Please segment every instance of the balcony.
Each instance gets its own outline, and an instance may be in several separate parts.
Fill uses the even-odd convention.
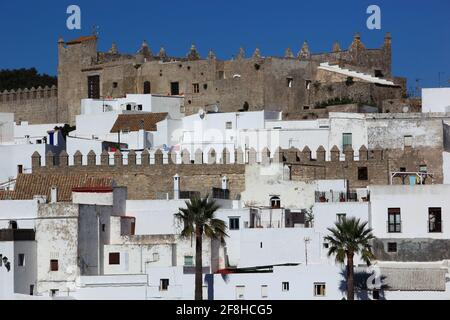
[[[433,220],[428,220],[428,232],[431,233],[441,233],[442,231],[442,223],[444,223],[440,220],[437,221]]]
[[[357,192],[355,191],[342,192],[336,191],[330,191],[326,192],[316,191],[315,194],[315,202],[357,202],[359,201]],[[363,201],[369,201],[369,194],[367,193],[366,197],[361,197],[362,202]]]
[[[387,226],[387,232],[390,233],[401,233],[402,227],[402,221],[390,222],[388,221],[386,222]]]

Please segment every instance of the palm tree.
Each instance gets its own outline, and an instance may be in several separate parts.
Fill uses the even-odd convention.
[[[375,238],[372,233],[372,229],[367,227],[367,222],[360,222],[360,220],[353,217],[348,219],[344,218],[335,223],[335,227],[327,229],[332,233],[323,239],[329,243],[328,256],[335,255],[338,263],[344,263],[347,258],[347,300],[354,300],[354,265],[353,260],[355,254],[360,254],[363,260],[369,265],[371,260],[376,259],[372,252],[370,241]]]
[[[195,300],[202,300],[202,245],[203,235],[209,238],[222,240],[226,235],[226,226],[223,220],[215,218],[215,213],[219,208],[220,206],[216,204],[214,200],[208,200],[208,195],[205,198],[195,197],[186,202],[186,208],[179,208],[179,212],[174,215],[179,221],[183,223],[183,229],[181,232],[181,236],[187,238],[191,238],[195,235],[196,245],[195,272]]]

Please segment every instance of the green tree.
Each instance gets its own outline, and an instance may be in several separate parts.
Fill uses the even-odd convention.
[[[13,90],[29,88],[28,89],[33,87],[37,88],[39,86],[43,87],[48,86],[57,85],[57,79],[55,76],[51,76],[47,74],[39,74],[35,68],[26,69],[23,68],[19,69],[0,69],[0,91],[15,89]]]
[[[373,238],[372,229],[367,227],[367,222],[360,222],[360,219],[353,218],[344,218],[337,222],[333,228],[328,228],[328,232],[332,233],[323,239],[329,243],[328,256],[335,255],[337,262],[344,263],[347,259],[346,271],[347,281],[347,300],[354,300],[354,255],[358,253],[369,266],[372,259],[376,259],[372,252],[370,243]]]
[[[203,235],[211,239],[216,239],[223,241],[224,236],[227,236],[225,223],[222,220],[215,218],[215,212],[221,207],[214,202],[214,200],[209,200],[207,195],[205,198],[195,197],[185,202],[186,204],[186,208],[179,208],[179,212],[174,215],[179,221],[183,223],[183,228],[180,235],[185,238],[190,238],[195,237],[195,292],[195,300],[202,300],[202,285],[203,281],[202,270],[202,257]]]

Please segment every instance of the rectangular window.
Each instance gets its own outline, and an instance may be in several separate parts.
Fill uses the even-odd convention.
[[[400,233],[401,231],[401,215],[400,208],[388,208],[388,232],[391,233]]]
[[[364,181],[368,180],[368,168],[366,167],[358,167],[358,180]]]
[[[404,147],[412,147],[413,141],[413,137],[411,135],[407,135],[405,136],[404,137]]]
[[[392,253],[398,252],[397,251],[397,243],[395,242],[388,242],[387,245],[387,252]]]
[[[105,224],[102,224],[102,232],[105,232],[106,226]]]
[[[59,260],[53,259],[51,260],[50,261],[50,271],[58,271],[59,268],[58,261]]]
[[[373,300],[379,300],[380,298],[380,291],[378,289],[374,289],[372,292],[372,296]]]
[[[58,289],[51,289],[50,292],[50,296],[53,297],[57,296],[59,291]]]
[[[420,165],[419,168],[419,172],[425,173],[429,170],[427,170],[427,165]]]
[[[29,289],[30,288],[29,294],[31,295],[34,295],[34,285],[30,285]]]
[[[159,290],[162,291],[167,291],[169,286],[169,279],[160,279],[160,286]]]
[[[282,282],[282,291],[285,292],[289,291],[289,282]]]
[[[305,80],[305,87],[308,91],[310,89],[311,81],[312,80]]]
[[[120,265],[120,252],[110,252],[109,255],[109,265]]]
[[[314,283],[314,295],[317,296],[325,296],[326,294],[326,284],[324,283]]]
[[[344,151],[347,146],[352,147],[352,133],[343,133],[343,142],[342,147],[343,145],[343,149]]]
[[[429,231],[430,233],[437,232],[442,232],[442,222],[441,217],[442,209],[439,207],[431,207],[433,208],[428,208],[428,225]]]
[[[25,266],[25,255],[23,254],[18,254],[18,266]]]
[[[239,230],[239,219],[240,221],[239,217],[233,217],[229,218],[229,229],[232,230]]]
[[[17,168],[17,172],[18,174],[22,174],[23,172],[23,165],[18,165]]]
[[[93,99],[99,99],[100,97],[100,77],[99,75],[96,75],[92,76],[88,76],[88,98]]]
[[[235,287],[236,293],[236,300],[241,300],[245,299],[245,294],[244,296],[245,290],[245,286],[242,286],[240,285]]]
[[[293,84],[293,78],[291,77],[287,77],[289,78],[286,78],[287,87],[290,88],[292,88]]]
[[[152,256],[153,258],[153,262],[159,261],[159,253],[155,252],[155,254],[154,252]]]
[[[268,286],[266,285],[261,285],[261,298],[268,298]]]
[[[226,122],[226,129],[232,129],[232,122]]]
[[[193,93],[199,93],[199,83],[194,83],[193,86]]]
[[[337,222],[342,222],[344,218],[345,219],[346,218],[346,214],[344,213],[338,213],[337,215],[336,213],[336,218]]]
[[[184,256],[184,266],[194,266],[194,261],[193,256]]]
[[[171,95],[179,95],[179,82],[171,82]]]

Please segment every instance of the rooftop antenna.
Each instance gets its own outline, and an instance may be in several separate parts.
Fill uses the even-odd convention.
[[[96,36],[97,38],[99,34],[99,26],[97,25],[93,25],[92,30],[92,35]]]
[[[417,97],[420,96],[420,80],[421,80],[420,78],[416,78],[415,80],[416,82],[416,86],[414,95]]]

